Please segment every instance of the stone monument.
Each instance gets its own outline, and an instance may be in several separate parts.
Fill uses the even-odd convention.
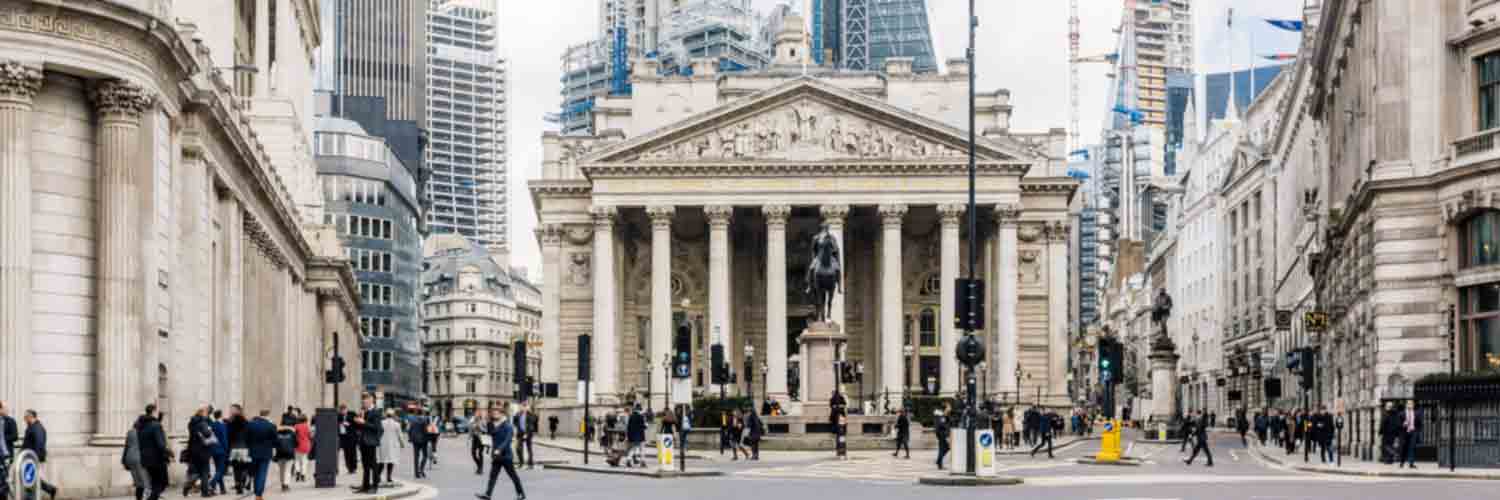
[[[825,224],[820,232],[813,236],[811,246],[812,258],[807,270],[808,295],[812,298],[814,306],[814,321],[801,333],[800,342],[803,361],[807,367],[808,378],[803,381],[803,415],[810,418],[827,418],[830,413],[830,400],[836,390],[841,392],[834,362],[841,360],[839,349],[847,340],[841,324],[831,317],[833,298],[836,293],[843,293],[838,241],[834,238],[829,225]]]
[[[1180,356],[1175,353],[1175,346],[1167,332],[1167,321],[1171,315],[1172,299],[1164,289],[1159,289],[1153,302],[1152,321],[1158,327],[1152,339],[1149,357],[1151,365],[1152,394],[1151,407],[1148,415],[1155,426],[1152,430],[1167,429],[1169,434],[1178,427],[1173,423],[1176,416],[1176,392],[1175,387],[1177,383],[1176,368]],[[1153,433],[1152,438],[1159,437],[1163,434]]]

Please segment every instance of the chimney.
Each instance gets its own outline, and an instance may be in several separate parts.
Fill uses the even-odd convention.
[[[798,65],[807,64],[810,60],[804,27],[803,18],[797,14],[790,14],[784,17],[782,27],[774,42],[774,51],[775,57],[772,64],[779,65]]]

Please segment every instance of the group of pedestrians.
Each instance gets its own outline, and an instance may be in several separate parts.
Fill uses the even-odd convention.
[[[57,490],[53,484],[46,480],[47,444],[47,432],[36,411],[31,409],[24,410],[22,419],[25,427],[22,432],[4,401],[0,401],[0,498],[6,498],[13,486],[8,483],[8,471],[12,461],[24,451],[29,451],[35,454],[38,465],[39,488],[50,498],[55,498]]]
[[[1310,453],[1313,449],[1317,449],[1321,463],[1332,463],[1338,460],[1338,445],[1336,437],[1345,426],[1343,416],[1331,413],[1325,405],[1312,412],[1300,409],[1284,413],[1277,409],[1272,409],[1267,412],[1257,412],[1252,419],[1256,440],[1263,446],[1270,445],[1284,450],[1287,455],[1293,454],[1301,445],[1305,453]],[[1240,431],[1243,439],[1244,431],[1242,427]]]
[[[1380,426],[1382,462],[1388,464],[1395,462],[1399,468],[1415,468],[1415,448],[1418,443],[1422,429],[1421,414],[1412,401],[1407,401],[1404,408],[1397,409],[1390,403],[1386,403]]]

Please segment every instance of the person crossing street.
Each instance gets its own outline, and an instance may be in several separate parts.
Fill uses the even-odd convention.
[[[1055,458],[1053,451],[1053,439],[1057,426],[1057,422],[1061,418],[1054,412],[1049,410],[1046,414],[1040,414],[1037,418],[1037,422],[1035,430],[1037,442],[1031,451],[1030,456],[1033,457],[1045,446],[1049,458]]]
[[[1187,465],[1191,465],[1196,458],[1200,450],[1206,455],[1206,467],[1213,467],[1213,458],[1208,441],[1208,429],[1210,425],[1210,416],[1200,414],[1196,424],[1193,428],[1195,441],[1196,443],[1193,449],[1192,455],[1183,461]]]
[[[490,415],[490,427],[492,443],[492,462],[487,485],[484,493],[474,495],[480,500],[490,500],[499,474],[503,470],[512,482],[516,492],[516,500],[522,500],[526,498],[522,483],[515,470],[512,446],[515,432],[514,426],[501,407],[491,407],[489,411]]]
[[[898,417],[896,423],[896,450],[892,454],[893,457],[898,456],[904,448],[906,454],[905,458],[910,460],[910,420],[904,408],[898,411]]]

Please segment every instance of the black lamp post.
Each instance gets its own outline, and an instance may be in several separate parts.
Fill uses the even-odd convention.
[[[912,363],[912,358],[914,350],[910,344],[902,346],[904,365],[907,372],[903,378],[903,408],[909,406],[911,393],[910,389],[911,379],[913,375],[910,371]]]
[[[744,350],[745,357],[744,362],[744,377],[746,385],[746,390],[747,396],[751,399],[753,407],[754,394],[753,387],[754,348],[747,338]]]
[[[858,400],[862,410],[865,406],[863,405],[866,396],[864,391],[863,382],[864,369],[863,362],[861,361],[854,364],[854,370],[858,381],[860,394]]]

